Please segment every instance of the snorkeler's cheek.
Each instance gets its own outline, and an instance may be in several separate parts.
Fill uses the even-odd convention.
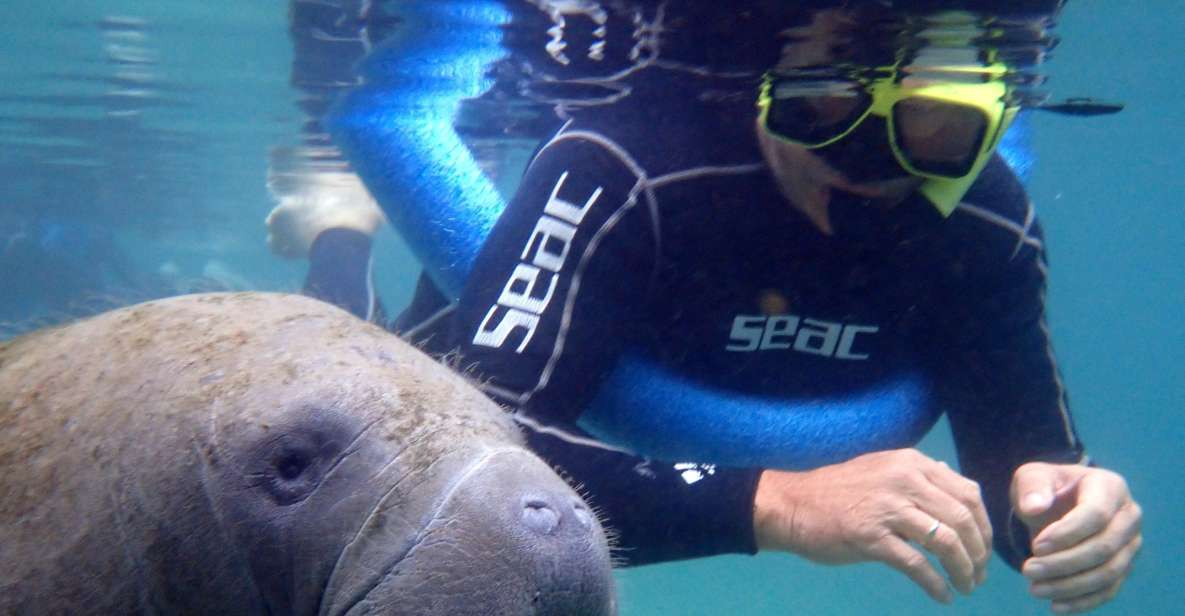
[[[804,147],[782,141],[774,137],[759,123],[756,128],[759,145],[766,163],[775,179],[780,192],[795,209],[804,215],[824,234],[831,235],[833,231],[829,216],[831,184],[846,182],[820,158],[812,154]]]

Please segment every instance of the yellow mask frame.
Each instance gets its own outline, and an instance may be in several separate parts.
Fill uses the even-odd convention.
[[[774,101],[772,92],[777,78],[768,73],[763,80],[758,100],[760,126],[778,139],[809,149],[819,149],[835,143],[847,137],[871,115],[884,118],[888,126],[888,140],[898,164],[909,174],[925,179],[918,190],[945,216],[949,216],[985,167],[1021,107],[1009,101],[1010,88],[1002,79],[1008,70],[1001,63],[987,66],[949,66],[927,67],[924,73],[903,75],[899,69],[888,69],[883,77],[872,79],[860,85],[870,101],[865,110],[847,122],[846,128],[815,142],[807,142],[782,134],[770,125],[769,114]],[[984,127],[972,164],[966,172],[957,176],[939,174],[918,169],[901,145],[894,109],[899,102],[913,99],[921,99],[971,109],[983,116]]]

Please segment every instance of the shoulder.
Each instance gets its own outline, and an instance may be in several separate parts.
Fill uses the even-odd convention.
[[[737,178],[763,172],[765,168],[759,156],[745,147],[730,147],[728,143],[704,134],[696,127],[667,133],[654,128],[641,132],[632,132],[617,125],[597,125],[586,122],[570,121],[550,139],[539,146],[529,163],[519,190],[519,195],[532,195],[570,189],[603,192],[608,201],[621,202],[630,199],[646,202],[649,208],[659,208],[659,203],[676,194],[668,192],[680,185],[702,190],[707,182],[733,181]]]
[[[535,152],[513,197],[499,219],[483,251],[485,255],[499,254],[514,262],[536,249],[545,257],[563,261],[570,251],[582,255],[596,251],[603,261],[606,254],[619,254],[652,245],[658,234],[657,201],[647,182],[647,175],[630,151],[604,133],[576,128],[569,123]]]
[[[578,170],[583,174],[610,176],[627,186],[646,181],[647,175],[636,154],[612,135],[598,130],[582,127],[569,122],[549,140],[541,145],[530,162],[527,170],[528,174],[555,174],[558,168],[560,173]]]
[[[953,241],[976,249],[977,254],[993,269],[1003,264],[1044,259],[1044,237],[1032,202],[1023,184],[1003,159],[997,155],[991,161],[951,216],[949,222],[949,235]]]
[[[981,348],[997,348],[1011,340],[1015,331],[1041,331],[1041,318],[1044,312],[1047,274],[1044,239],[1032,204],[1023,185],[1003,160],[996,156],[959,206],[945,222],[939,241],[944,258],[939,266],[944,270],[939,277],[943,284],[939,330],[950,337],[948,342],[959,348],[969,344]]]

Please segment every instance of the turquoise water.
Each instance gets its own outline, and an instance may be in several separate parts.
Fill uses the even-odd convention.
[[[0,335],[38,323],[137,298],[200,288],[299,289],[303,264],[278,260],[266,250],[263,220],[273,204],[265,186],[270,148],[298,143],[302,116],[288,82],[292,52],[282,3],[180,2],[43,3],[12,1],[0,40],[0,240],[26,232],[90,254],[79,257],[103,272],[87,289],[102,300],[71,293],[84,277],[54,276],[52,264],[25,264],[38,269],[0,277]],[[1035,150],[1040,160],[1030,187],[1044,222],[1051,261],[1050,322],[1080,433],[1095,461],[1125,474],[1144,508],[1146,547],[1120,597],[1100,614],[1184,613],[1185,531],[1176,513],[1185,509],[1178,450],[1185,437],[1185,325],[1185,197],[1185,113],[1179,95],[1185,18],[1176,2],[1073,0],[1063,15],[1058,46],[1049,68],[1053,90],[1061,97],[1085,94],[1128,103],[1121,115],[1092,120],[1035,116]],[[1036,614],[1048,611],[1025,594],[1024,580],[995,560],[985,587],[949,608],[934,605],[903,577],[878,565],[819,567],[782,555],[719,558],[623,571],[619,576],[623,614]],[[416,266],[393,234],[386,230],[378,241],[377,282],[388,305],[399,306],[409,296]],[[923,445],[928,452],[954,459],[943,425]]]

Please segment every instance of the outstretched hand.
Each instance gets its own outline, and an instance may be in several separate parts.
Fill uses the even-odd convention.
[[[1036,597],[1053,601],[1052,609],[1058,613],[1082,612],[1098,606],[1113,598],[1130,572],[1132,562],[1142,543],[1140,506],[1132,499],[1125,480],[1117,474],[1103,469],[1074,465],[1031,463],[1020,467],[1013,476],[1011,499],[1014,510],[1031,532],[1033,556],[1023,564],[1022,572],[1032,583],[1030,591]]]
[[[759,548],[790,551],[820,563],[839,564],[879,560],[903,572],[936,600],[947,604],[954,599],[946,581],[920,550],[935,554],[954,587],[966,595],[984,581],[993,535],[978,484],[912,448],[867,454],[842,463],[802,473],[765,470],[759,481],[754,510],[755,532]]]

